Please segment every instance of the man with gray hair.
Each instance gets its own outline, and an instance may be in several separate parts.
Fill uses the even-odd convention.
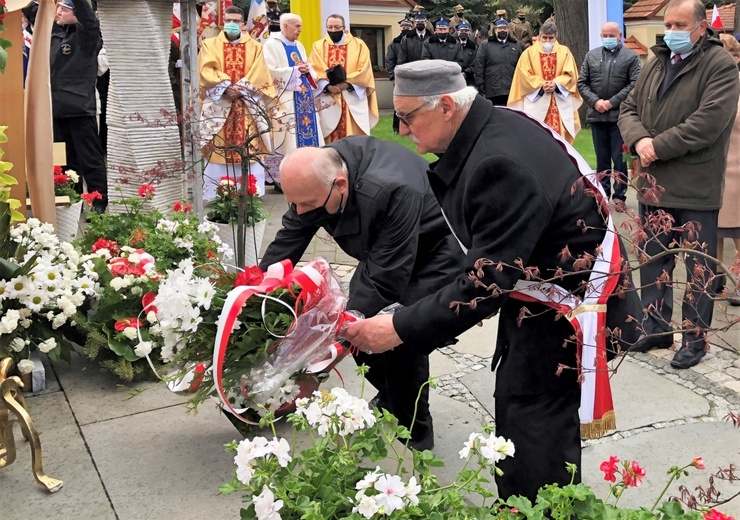
[[[290,207],[283,217],[283,227],[268,248],[259,267],[264,268],[286,258],[298,263],[319,228],[323,228],[347,254],[357,259],[359,263],[350,283],[348,308],[372,317],[391,304],[409,305],[453,280],[462,255],[449,232],[425,174],[429,163],[405,147],[367,136],[356,136],[342,139],[323,148],[300,148],[287,155],[281,165],[282,188]],[[356,354],[355,360],[371,367],[366,378],[380,391],[372,404],[387,409],[396,415],[401,425],[411,429],[410,447],[417,450],[432,449],[434,445],[433,423],[429,408],[429,389],[424,385],[417,407],[416,402],[420,390],[429,377],[428,352],[446,343],[433,340],[419,346],[414,338],[409,338],[410,347],[387,352],[381,355]]]
[[[664,18],[665,33],[664,42],[651,48],[655,57],[645,65],[634,89],[623,103],[618,122],[625,143],[639,158],[637,185],[640,216],[644,219],[649,236],[643,250],[649,257],[660,255],[641,266],[642,302],[648,313],[644,332],[655,339],[641,350],[672,347],[674,330],[682,335],[680,347],[671,361],[671,367],[685,369],[698,364],[709,347],[707,332],[713,319],[714,296],[718,283],[716,265],[694,255],[687,255],[685,259],[687,281],[680,322],[673,322],[673,271],[675,267],[675,255],[662,255],[677,243],[696,244],[700,252],[716,257],[718,213],[721,206],[729,140],[736,114],[739,90],[737,68],[730,54],[725,51],[714,29],[708,26],[704,4],[698,0],[672,0],[667,5]],[[668,230],[647,223],[667,216],[673,221]]]
[[[635,338],[624,317],[630,302],[640,312],[636,297],[613,298],[609,295],[618,282],[620,245],[615,234],[606,232],[602,193],[583,159],[563,140],[547,127],[522,112],[494,106],[465,84],[459,65],[444,61],[427,60],[397,67],[393,102],[402,122],[401,134],[411,136],[420,153],[431,152],[441,156],[428,173],[430,183],[452,232],[465,256],[455,280],[434,293],[390,316],[377,316],[350,326],[347,337],[362,351],[379,353],[402,344],[397,350],[412,348],[409,342],[428,353],[441,341],[450,340],[481,321],[499,313],[498,338],[491,368],[497,368],[495,396],[496,435],[512,439],[517,454],[498,463],[504,475],[495,477],[501,498],[519,494],[534,500],[540,487],[550,483],[569,484],[572,479],[565,462],[581,465],[581,434],[591,438],[614,427],[613,410],[596,411],[592,404],[608,394],[608,387],[584,387],[583,396],[578,382],[607,372],[604,334],[582,334],[581,340],[573,341],[576,327],[570,316],[580,316],[591,330],[602,332],[604,322],[612,329],[619,322],[624,340]],[[561,306],[571,297],[596,297],[604,306],[592,309]],[[601,282],[596,282],[589,270],[578,269],[576,260],[612,258],[594,269]],[[598,362],[587,370],[588,352]],[[576,471],[575,482],[580,482],[580,469]],[[579,427],[579,407],[584,409]]]
[[[285,13],[280,16],[281,31],[273,34],[263,45],[264,58],[273,80],[275,89],[278,96],[275,102],[269,108],[273,126],[272,133],[273,153],[282,157],[297,148],[305,146],[322,146],[324,142],[313,97],[318,94],[317,75],[309,63],[305,49],[298,39],[302,28],[302,19],[297,14]],[[273,180],[279,182],[279,178]]]

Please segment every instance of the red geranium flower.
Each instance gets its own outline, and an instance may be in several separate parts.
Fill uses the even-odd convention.
[[[173,203],[173,209],[175,212],[179,212],[182,211],[182,204],[180,201]]]
[[[138,195],[142,197],[146,197],[153,196],[155,192],[155,186],[152,184],[142,184],[139,189],[138,191]]]
[[[188,203],[184,206],[183,210],[186,214],[192,211],[192,205]]]
[[[119,320],[115,322],[114,329],[119,332],[122,332],[125,328],[132,327],[140,327],[144,324],[134,316],[130,318],[124,318]]]
[[[103,238],[99,238],[91,247],[91,251],[95,252],[101,249],[108,249],[112,256],[118,253],[118,245],[115,241],[107,240]]]
[[[248,175],[248,180],[247,193],[249,196],[253,196],[257,194],[257,180],[255,176],[251,174]]]
[[[235,277],[234,287],[243,286],[257,286],[264,280],[264,274],[258,266],[248,266]]]
[[[98,191],[94,191],[90,193],[84,193],[80,195],[82,199],[86,202],[88,206],[92,205],[93,201],[96,200],[102,200],[102,193],[101,195]]]
[[[734,520],[734,518],[730,516],[724,514],[712,508],[709,512],[704,514],[703,516],[705,520]]]
[[[697,457],[692,460],[691,466],[692,465],[698,469],[703,470],[705,469],[705,465],[702,457]]]
[[[642,478],[646,475],[646,471],[642,468],[639,465],[635,460],[630,463],[626,462],[624,469],[622,473],[623,481],[626,487],[639,487],[642,482]]]
[[[616,482],[616,473],[618,472],[618,468],[617,463],[619,462],[619,458],[615,456],[610,456],[609,460],[601,463],[600,468],[601,471],[604,472],[604,480],[612,482]]]
[[[129,240],[130,245],[135,245],[139,243],[144,241],[146,237],[146,235],[142,230],[137,228],[137,229],[132,232],[132,236]]]
[[[63,170],[61,166],[60,165],[56,165],[53,167],[53,171],[54,175],[58,175],[63,173]]]

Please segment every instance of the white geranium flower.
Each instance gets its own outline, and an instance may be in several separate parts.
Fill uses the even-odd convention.
[[[363,490],[367,489],[372,488],[375,483],[381,475],[383,470],[377,465],[375,470],[366,474],[360,481],[358,481],[355,487],[358,490]]]
[[[146,341],[142,341],[135,347],[134,351],[137,356],[141,358],[145,357],[151,353],[153,346],[152,342]]]
[[[380,493],[373,496],[378,506],[378,509],[386,515],[390,516],[394,511],[403,509],[404,505],[403,498],[406,493],[405,487],[400,477],[396,475],[381,475],[373,487]]]
[[[513,457],[515,453],[515,449],[514,445],[512,441],[503,437],[496,437],[495,447],[496,451],[502,455],[501,460],[507,457]]]
[[[75,170],[69,169],[65,171],[65,174],[69,177],[72,182],[77,183],[79,182],[79,176]]]
[[[23,374],[27,374],[32,373],[35,367],[35,363],[28,359],[24,359],[19,362],[17,366],[20,373]]]
[[[418,505],[419,501],[417,494],[421,491],[421,486],[417,484],[416,478],[413,475],[409,480],[409,481],[406,487],[406,493],[405,497],[407,501],[413,505]]]
[[[293,459],[290,455],[290,446],[287,441],[283,438],[279,439],[275,438],[268,443],[273,455],[276,457],[281,467],[287,467],[288,463]]]
[[[55,338],[50,338],[38,344],[38,350],[43,353],[47,353],[54,349],[57,345],[56,340]]]
[[[255,508],[255,512],[257,516],[258,520],[281,520],[281,516],[278,512],[283,506],[283,501],[279,500],[275,501],[275,497],[272,491],[266,486],[264,486],[261,494],[256,497],[253,497],[253,501]]]
[[[378,505],[376,501],[373,497],[369,497],[364,495],[357,497],[359,501],[355,507],[353,507],[353,512],[358,513],[368,519],[372,518],[378,511]]]
[[[464,443],[464,447],[460,450],[459,455],[461,459],[465,459],[469,457],[471,450],[475,449],[477,442],[482,436],[478,433],[471,433],[467,442]]]

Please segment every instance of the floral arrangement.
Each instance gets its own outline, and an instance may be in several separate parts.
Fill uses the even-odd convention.
[[[222,494],[244,492],[246,505],[241,511],[241,518],[264,520],[295,519],[329,520],[340,519],[495,519],[500,520],[541,519],[568,520],[573,518],[598,520],[619,519],[734,520],[714,509],[685,511],[679,501],[661,501],[669,485],[691,468],[704,469],[703,460],[698,456],[689,464],[669,469],[669,481],[650,509],[623,509],[616,505],[626,489],[640,486],[646,472],[636,461],[623,461],[614,456],[600,464],[605,480],[613,483],[605,500],[597,498],[587,485],[573,483],[577,468],[570,463],[571,483],[563,486],[552,484],[539,490],[535,503],[524,497],[514,496],[502,501],[483,485],[489,483],[486,475],[503,474],[496,464],[515,455],[515,448],[511,441],[495,435],[490,426],[483,427],[483,433],[472,433],[458,454],[466,463],[452,484],[441,485],[431,469],[444,465],[431,451],[413,452],[413,467],[409,475],[404,462],[410,452],[395,440],[404,442],[411,436],[388,411],[371,410],[365,400],[349,395],[344,389],[335,388],[330,391],[314,392],[311,397],[296,400],[296,411],[287,418],[297,432],[306,431],[312,443],[301,452],[296,452],[285,438],[278,438],[273,426],[273,438],[257,437],[227,444],[227,450],[235,453],[233,479],[219,488]],[[272,424],[269,413],[261,424]],[[475,506],[470,500],[471,495],[479,497]],[[368,367],[360,366],[357,372],[364,373]]]
[[[238,221],[240,204],[244,206],[244,221],[247,227],[254,227],[255,223],[265,220],[266,216],[262,202],[259,195],[256,178],[253,174],[248,174],[246,190],[240,186],[241,178],[227,176],[221,177],[216,191],[217,196],[209,202],[207,217],[209,221],[225,224],[235,223]]]
[[[65,359],[69,362],[72,346],[64,336],[65,327],[76,324],[82,320],[80,312],[86,303],[97,298],[98,277],[94,270],[94,255],[83,256],[69,243],[59,243],[52,225],[33,218],[9,231],[16,250],[11,258],[0,260],[0,302],[2,306],[0,325],[0,357],[11,356],[15,359],[21,372],[33,371],[33,362],[29,361],[30,354],[37,350],[48,355],[53,360]]]
[[[71,205],[80,200],[80,194],[76,193],[75,186],[79,181],[79,175],[73,170],[62,171],[62,166],[54,166],[54,188],[55,196],[68,196]]]

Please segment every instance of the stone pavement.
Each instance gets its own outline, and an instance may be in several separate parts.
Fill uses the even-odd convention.
[[[196,416],[186,414],[185,398],[171,393],[161,385],[139,384],[131,387],[147,390],[134,397],[114,379],[80,358],[70,366],[63,364],[47,365],[48,390],[28,398],[29,408],[43,434],[44,468],[47,474],[64,481],[64,487],[52,496],[36,485],[31,474],[28,447],[15,428],[18,458],[14,464],[0,470],[0,519],[157,519],[238,518],[240,496],[218,496],[217,487],[231,477],[233,459],[222,447],[239,435],[214,406],[203,405]],[[619,503],[626,506],[650,506],[666,482],[665,473],[670,466],[688,464],[695,456],[703,456],[708,470],[694,471],[678,483],[693,491],[696,486],[707,487],[708,476],[720,467],[740,464],[740,431],[724,420],[729,410],[740,413],[739,327],[725,332],[699,366],[679,372],[669,366],[671,352],[664,350],[630,356],[613,362],[616,370],[612,380],[616,408],[618,431],[599,440],[584,443],[583,479],[603,497],[608,491],[597,466],[612,454],[624,460],[637,460],[648,471],[642,487],[626,492]],[[438,472],[443,480],[453,479],[462,464],[457,454],[471,431],[481,431],[481,424],[492,421],[494,376],[489,369],[498,319],[494,318],[462,335],[458,344],[431,354],[431,370],[440,385],[431,392],[431,405],[435,420],[436,454],[447,464]],[[313,241],[304,261],[319,254],[331,260],[341,278],[348,283],[356,264],[324,236]],[[285,201],[271,191],[263,198],[270,213],[264,247],[278,230]],[[350,359],[339,365],[348,391],[359,393],[360,383]],[[740,482],[732,485],[714,479],[724,498],[740,491]],[[719,509],[740,518],[740,497]],[[722,305],[717,308],[722,319],[731,320],[739,313]],[[326,388],[342,384],[333,374]],[[668,494],[678,495],[678,484],[673,483]],[[279,432],[288,432],[284,421],[278,425]]]

